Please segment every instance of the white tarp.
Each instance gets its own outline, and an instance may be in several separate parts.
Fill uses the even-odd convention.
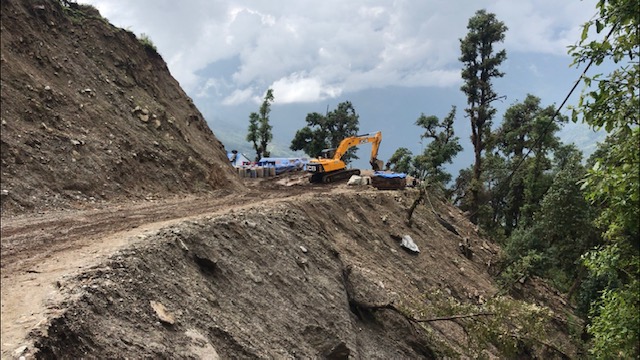
[[[407,249],[416,253],[419,253],[420,251],[416,244],[414,242],[412,238],[408,235],[404,235],[402,238],[401,246],[407,248]]]
[[[357,175],[352,175],[349,180],[348,179],[347,185],[362,185],[363,181],[363,179],[361,176]]]

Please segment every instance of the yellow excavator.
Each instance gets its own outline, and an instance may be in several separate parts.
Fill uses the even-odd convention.
[[[366,143],[372,143],[372,147],[370,163],[374,171],[382,170],[383,162],[377,159],[378,151],[382,138],[381,131],[376,131],[378,132],[348,137],[343,140],[336,149],[329,149],[323,150],[322,155],[315,159],[311,159],[307,165],[307,171],[311,173],[310,183],[328,183],[350,178],[353,175],[360,175],[360,169],[347,169],[345,162],[341,160],[349,148]]]

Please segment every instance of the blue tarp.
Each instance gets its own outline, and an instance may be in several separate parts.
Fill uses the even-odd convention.
[[[374,174],[374,176],[376,176],[384,178],[406,178],[407,174],[403,173],[389,173],[382,171],[375,171]]]

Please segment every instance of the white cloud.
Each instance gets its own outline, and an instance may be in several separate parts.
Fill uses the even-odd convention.
[[[504,46],[508,52],[565,55],[567,46],[573,44],[579,37],[579,26],[594,14],[593,0],[584,1],[574,0],[500,0],[456,1],[441,0],[417,1],[398,0],[393,2],[382,0],[355,1],[331,0],[310,3],[296,0],[267,1],[249,0],[184,0],[177,3],[173,0],[83,0],[95,5],[103,15],[119,27],[130,27],[133,32],[148,34],[166,60],[171,71],[188,93],[211,97],[223,104],[238,104],[260,96],[269,86],[274,88],[277,102],[313,102],[364,89],[391,86],[451,86],[459,82],[459,39],[465,35],[468,20],[480,7],[492,12],[509,27]],[[207,68],[218,61],[237,57],[239,65],[225,74],[211,75]]]
[[[212,96],[220,96],[223,92],[220,90],[227,87],[219,80],[214,78],[209,78],[205,83],[199,90],[199,91],[196,95],[197,97],[201,97],[203,98]]]
[[[343,91],[339,88],[328,85],[322,83],[320,79],[311,77],[307,77],[303,74],[294,73],[290,76],[280,79],[273,83],[272,88],[277,96],[274,103],[286,103],[309,102],[313,102],[339,96]]]
[[[232,94],[224,98],[222,102],[223,105],[236,105],[247,101],[253,98],[253,90],[249,88],[245,89],[238,89],[234,90]]]
[[[567,53],[567,46],[575,44],[581,34],[581,25],[590,19],[595,13],[595,7],[592,1],[572,1],[536,0],[521,1],[499,0],[489,6],[488,10],[496,13],[497,17],[505,23],[509,29],[506,36],[505,44],[509,50],[516,51],[534,53],[559,54],[563,55]]]
[[[530,64],[528,67],[529,70],[534,76],[539,77],[540,75],[540,71],[536,65],[534,64]]]

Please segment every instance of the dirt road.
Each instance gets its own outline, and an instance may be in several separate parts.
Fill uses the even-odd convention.
[[[2,218],[1,237],[2,254],[1,259],[1,334],[3,359],[19,356],[27,343],[24,339],[32,329],[36,328],[59,310],[56,305],[61,300],[57,288],[57,283],[99,263],[117,250],[145,238],[145,234],[176,223],[204,216],[214,216],[258,205],[277,202],[307,193],[311,190],[315,193],[322,192],[351,191],[346,185],[316,186],[302,184],[301,179],[285,179],[248,182],[248,191],[240,194],[219,193],[203,197],[188,197],[95,207],[70,211],[55,211],[42,214],[31,214]]]

